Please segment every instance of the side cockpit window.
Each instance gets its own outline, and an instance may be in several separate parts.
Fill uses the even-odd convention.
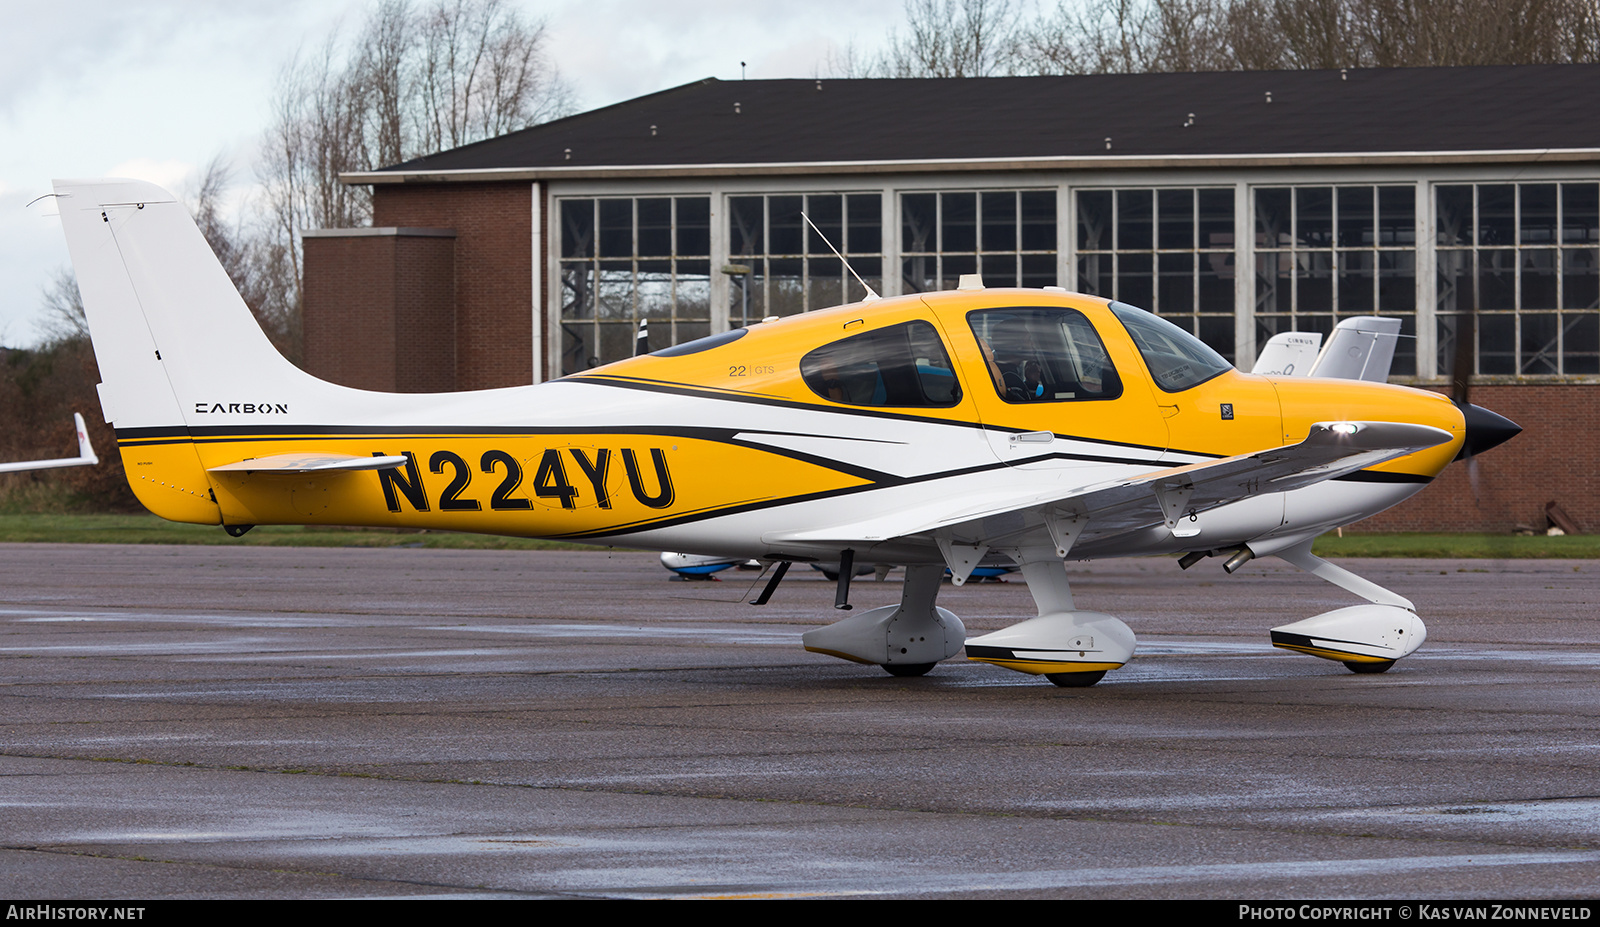
[[[1155,383],[1165,392],[1179,392],[1193,387],[1233,369],[1232,365],[1211,348],[1193,335],[1170,322],[1142,309],[1119,302],[1112,302],[1109,307],[1126,328],[1149,368]]]
[[[804,381],[817,395],[836,402],[865,406],[937,407],[956,405],[962,396],[950,359],[933,325],[923,321],[913,321],[852,336],[816,349],[803,356],[799,367]]]
[[[998,394],[1005,401],[1015,403],[1096,400],[1114,399],[1122,394],[1122,382],[1091,322],[1081,313],[1072,309],[1052,307],[1018,307],[978,310],[967,314]]]

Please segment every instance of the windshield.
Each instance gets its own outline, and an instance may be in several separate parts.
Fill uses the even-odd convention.
[[[1177,392],[1191,388],[1232,369],[1231,365],[1216,352],[1191,334],[1168,321],[1144,310],[1119,302],[1112,302],[1109,307],[1129,332],[1158,386],[1166,392]]]

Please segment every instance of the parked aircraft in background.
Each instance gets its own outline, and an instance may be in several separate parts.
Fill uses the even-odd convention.
[[[58,468],[98,465],[99,460],[94,451],[88,435],[85,423],[80,413],[74,413],[74,421],[79,451],[79,456],[72,458],[63,458],[18,462],[0,463],[0,472],[19,472]]]
[[[260,523],[404,526],[569,539],[779,563],[758,601],[767,601],[790,562],[840,562],[835,607],[846,611],[855,562],[905,565],[902,601],[805,633],[805,648],[913,676],[958,653],[1072,686],[1091,684],[1133,655],[1135,636],[1121,619],[1075,606],[1064,560],[1145,554],[1226,555],[1229,572],[1252,557],[1275,555],[1368,601],[1273,630],[1274,643],[1369,670],[1383,670],[1421,644],[1425,631],[1410,601],[1312,555],[1312,538],[1407,499],[1465,449],[1479,453],[1517,432],[1504,418],[1432,393],[1374,382],[1244,375],[1184,330],[1135,307],[1058,290],[988,289],[968,278],[954,291],[881,299],[754,324],[544,384],[459,394],[382,394],[329,385],[292,366],[272,348],[180,203],[145,182],[58,181],[60,210],[102,375],[101,402],[116,431],[131,487],[150,510],[171,520],[220,525],[236,536]],[[1039,614],[1010,628],[968,640],[960,619],[935,603],[946,568],[960,585],[991,552],[1018,563]]]

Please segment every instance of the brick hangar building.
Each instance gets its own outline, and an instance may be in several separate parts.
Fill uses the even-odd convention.
[[[1456,466],[1411,501],[1362,524],[1368,530],[1543,530],[1553,501],[1587,532],[1600,529],[1600,64],[1539,66],[922,80],[705,80],[344,180],[373,186],[374,227],[305,232],[305,359],[311,373],[355,387],[405,391],[478,389],[539,382],[631,355],[638,321],[647,320],[653,349],[760,320],[855,301],[863,294],[824,242],[801,223],[802,210],[884,296],[954,287],[960,273],[981,273],[989,286],[1058,286],[1138,304],[1186,327],[1247,370],[1264,340],[1281,330],[1328,331],[1343,316],[1379,314],[1403,320],[1392,381],[1450,392],[1456,363],[1470,359],[1469,398],[1522,424],[1525,433],[1467,466]]]

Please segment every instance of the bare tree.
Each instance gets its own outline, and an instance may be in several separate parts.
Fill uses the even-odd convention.
[[[907,35],[891,32],[879,70],[887,77],[933,77],[940,78],[981,77],[1009,73],[1021,10],[1009,0],[906,0]]]
[[[1178,71],[1494,65],[1600,61],[1600,0],[1083,0],[1059,0],[1055,8],[1019,28],[1008,65],[1013,73],[1055,74]],[[903,40],[892,34],[889,47]]]
[[[312,55],[298,55],[282,71],[258,171],[265,193],[259,207],[264,218],[249,229],[248,253],[240,253],[236,267],[249,269],[247,282],[256,289],[245,297],[276,342],[291,356],[297,354],[301,278],[300,233],[307,228],[356,227],[371,220],[371,190],[339,182],[340,173],[369,170],[513,131],[566,114],[573,108],[572,93],[547,56],[548,38],[544,20],[530,21],[500,0],[436,0],[422,7],[406,0],[381,0],[350,43],[334,34]]]

